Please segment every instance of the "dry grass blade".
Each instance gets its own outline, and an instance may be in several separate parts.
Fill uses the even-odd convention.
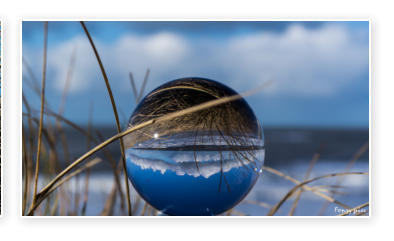
[[[27,60],[22,57],[22,63],[24,67],[27,70],[29,78],[25,76],[23,76],[23,82],[32,89],[34,93],[39,97],[37,98],[41,98],[41,90],[39,84],[39,82],[33,72]],[[49,105],[49,104],[45,98],[44,100],[45,106],[48,107]]]
[[[59,195],[56,195],[53,205],[52,204],[51,216],[55,216],[58,209],[59,197]]]
[[[338,215],[339,216],[346,216],[352,213],[357,213],[356,216],[359,212],[360,214],[359,210],[365,207],[369,206],[369,202],[362,204],[354,208],[350,209],[343,213]],[[364,214],[367,212],[362,212],[360,213]]]
[[[40,89],[38,87],[38,82],[31,68],[26,59],[22,57],[22,62],[27,71],[30,76],[32,83],[30,83],[31,87],[37,95],[40,95]],[[25,78],[23,78],[26,80],[29,80]],[[30,82],[25,82],[28,83]]]
[[[243,202],[247,203],[260,206],[264,208],[270,209],[271,207],[272,209],[272,205],[269,204],[261,201],[250,200],[246,200]]]
[[[366,142],[359,148],[353,156],[352,158],[347,165],[344,170],[344,172],[348,172],[356,162],[369,148],[369,142]],[[328,206],[328,203],[326,202],[324,203],[323,204],[321,210],[320,209],[319,214],[320,216],[324,214]],[[340,185],[343,180],[340,178],[339,177],[336,181],[336,185]],[[334,193],[330,193],[333,194],[330,196],[334,197]],[[347,209],[349,209],[348,207]]]
[[[105,203],[104,208],[101,213],[100,215],[103,216],[109,216],[113,214],[113,210],[114,204],[116,200],[116,197],[117,189],[115,184],[110,194]]]
[[[236,210],[232,210],[232,214],[234,214],[238,216],[249,216],[244,213]]]
[[[325,194],[320,192],[320,191],[306,185],[304,185],[301,187],[305,190],[310,191],[318,196],[319,196],[331,203],[335,203],[347,209],[348,209],[351,207],[347,205],[338,201],[331,197]],[[262,169],[276,175],[292,182],[298,185],[299,184],[302,182],[298,180],[279,171],[275,169],[265,166],[263,166]]]
[[[116,162],[110,152],[110,151],[105,148],[103,148],[103,150],[104,154],[109,161],[111,165],[114,176],[114,181],[115,179],[114,186],[116,189],[117,187],[117,191],[119,194],[120,199],[121,203],[121,208],[123,211],[124,207],[124,194],[122,190],[121,183],[120,179],[119,174],[122,168],[122,165],[121,160],[117,166]],[[99,131],[97,131],[97,135],[98,135],[100,141],[102,142],[106,139],[104,139]],[[113,199],[110,197],[108,197],[109,200]]]
[[[341,194],[345,194],[345,192],[343,192],[336,190],[337,188],[333,185],[320,185],[312,187],[314,190],[319,190],[321,192],[332,193]],[[324,187],[329,187],[327,188]]]
[[[75,46],[72,52],[66,77],[62,95],[61,102],[58,113],[60,114],[58,115],[63,115],[65,107],[66,99],[71,83],[73,73],[75,64],[76,62],[76,48]]]
[[[139,195],[136,195],[136,201],[134,202],[133,211],[133,212],[137,212],[137,210],[142,199]]]
[[[60,181],[55,185],[47,192],[45,194],[43,197],[44,199],[47,197],[59,187],[69,180],[73,177],[88,169],[101,162],[102,161],[100,158],[96,158],[90,161],[86,164],[75,171]],[[28,215],[30,216],[32,214],[29,210],[29,214]]]
[[[45,114],[49,116],[52,116],[63,122],[71,127],[85,135],[89,139],[97,142],[93,136],[88,133],[90,132],[88,132],[81,127],[77,125],[77,124],[62,116],[52,111],[47,108],[44,111]]]
[[[242,94],[224,97],[203,103],[180,111],[176,111],[163,116],[159,118],[155,118],[132,127],[110,138],[93,148],[89,151],[76,160],[66,168],[53,179],[42,189],[38,195],[41,197],[44,197],[49,190],[61,179],[70,172],[70,171],[81,163],[86,159],[101,149],[113,142],[133,132],[150,125],[170,120],[177,117],[209,108],[216,106],[242,98],[243,96],[247,96],[251,95],[260,91],[272,82],[267,82],[258,88],[242,93]],[[31,216],[33,212],[37,207],[45,198],[39,198],[39,199],[35,206],[31,207],[28,213]]]
[[[62,95],[61,102],[58,112],[58,116],[63,116],[66,102],[66,98],[68,94],[71,83],[73,73],[76,60],[76,45],[73,49],[70,60],[68,68],[64,86]],[[69,164],[71,158],[70,157],[69,147],[68,144],[65,131],[63,129],[60,118],[56,117],[56,121],[55,124],[57,131],[58,135],[56,135],[56,140],[60,135],[61,144],[62,142],[64,156],[66,165],[67,164]]]
[[[143,83],[142,85],[138,96],[136,102],[137,103],[142,99],[143,93],[144,93],[146,84],[149,76],[150,70],[151,69],[147,69],[147,71],[144,78]]]
[[[49,110],[44,110],[44,114],[46,115],[50,115],[55,117],[62,121],[66,124],[83,134],[90,140],[94,141],[97,145],[99,143],[90,133],[86,131],[81,127],[69,120]],[[22,115],[28,117],[28,119],[32,121],[36,121],[36,118],[33,117],[32,118],[30,113],[24,113],[23,111]]]
[[[23,215],[25,212],[26,207],[27,209],[28,200],[30,196],[30,191],[31,185],[29,185],[30,178],[33,176],[32,169],[33,171],[33,162],[34,156],[33,152],[34,146],[34,137],[35,129],[33,125],[33,121],[30,117],[31,113],[30,105],[22,92],[22,99],[28,113],[27,112],[28,120],[28,131],[27,135],[28,143],[24,146],[26,150],[25,151],[27,156],[26,157],[26,162],[24,163],[27,167],[24,167],[25,171],[25,175],[24,190],[23,202],[26,206],[23,207]]]
[[[141,216],[145,216],[146,211],[148,207],[148,203],[146,201],[141,212]]]
[[[310,179],[301,183],[297,185],[293,188],[276,204],[270,211],[267,215],[269,216],[273,216],[281,206],[289,197],[293,195],[295,191],[297,191],[300,187],[304,186],[309,183],[322,179],[327,178],[339,176],[350,175],[368,175],[368,173],[364,172],[346,172],[342,173],[337,173],[329,174],[325,175]]]
[[[135,99],[136,103],[138,103],[138,95],[135,83],[133,76],[133,75],[130,71],[129,76],[129,78],[131,83],[133,92]]]
[[[118,133],[121,133],[121,128],[120,126],[118,114],[116,106],[112,92],[107,75],[106,74],[105,70],[100,57],[94,43],[86,26],[82,20],[81,22],[80,22],[88,38],[94,52],[102,73],[112,105],[116,123]],[[126,163],[124,149],[123,140],[119,138],[121,152],[123,167],[125,182],[127,201],[128,211],[128,213],[131,217],[132,213],[130,194],[128,179],[126,169]]]
[[[81,211],[81,213],[84,217],[86,213],[88,199],[89,195],[89,185],[90,173],[90,169],[87,169],[85,179],[85,190],[83,199],[83,203]],[[93,108],[93,104],[91,103],[89,111],[88,131],[88,132],[91,136],[92,126],[92,118]],[[87,149],[88,151],[91,147],[91,141],[88,137],[87,144]]]
[[[45,93],[45,80],[46,76],[47,58],[47,53],[48,31],[48,22],[44,22],[44,43],[43,64],[43,71],[42,75],[41,92],[41,106],[40,119],[38,135],[38,143],[36,160],[35,175],[34,179],[33,200],[31,205],[32,207],[35,205],[37,197],[37,187],[38,183],[39,167],[40,161],[41,141],[43,124],[43,120]]]
[[[310,163],[307,171],[304,178],[304,181],[308,179],[313,168],[315,164],[320,157],[320,153],[318,152],[319,153],[315,153]],[[293,216],[295,212],[297,206],[299,202],[301,195],[303,191],[302,189],[298,191],[294,202],[289,213],[289,216]]]
[[[28,194],[28,185],[29,177],[27,167],[28,163],[27,158],[26,143],[25,130],[26,129],[22,128],[22,140],[23,145],[22,149],[23,153],[23,171],[25,179],[24,180],[24,189],[23,193],[22,210],[22,214],[24,214],[26,209]]]

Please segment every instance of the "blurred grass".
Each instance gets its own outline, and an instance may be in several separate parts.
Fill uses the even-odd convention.
[[[154,209],[140,197],[136,195],[134,203],[131,202],[125,165],[124,151],[121,137],[138,129],[155,123],[232,101],[240,98],[244,95],[254,94],[263,88],[258,88],[250,92],[240,95],[223,98],[212,101],[164,116],[144,123],[134,128],[121,132],[118,115],[109,82],[97,50],[85,24],[80,22],[96,55],[112,104],[118,133],[105,141],[99,130],[96,134],[92,133],[92,122],[90,117],[87,130],[63,116],[64,109],[75,62],[75,51],[71,55],[68,72],[62,97],[62,104],[57,113],[51,109],[45,96],[45,88],[46,56],[44,59],[41,87],[38,83],[26,59],[22,60],[28,75],[23,75],[24,87],[28,87],[41,97],[40,111],[31,107],[28,100],[23,94],[23,104],[26,110],[23,114],[22,140],[23,146],[23,194],[22,211],[23,215],[67,215],[84,216],[88,206],[96,200],[89,200],[88,195],[90,188],[91,168],[101,162],[108,162],[112,170],[114,183],[112,189],[107,194],[106,200],[102,205],[102,210],[96,215],[114,215],[118,199],[120,205],[121,215],[158,215],[159,211]],[[313,157],[302,182],[280,171],[267,166],[263,167],[263,175],[270,173],[296,184],[278,203],[266,203],[258,201],[246,200],[242,201],[267,210],[267,215],[275,215],[283,203],[293,198],[293,203],[289,215],[295,215],[297,206],[302,204],[300,197],[305,192],[310,192],[324,200],[326,205],[330,203],[336,204],[347,210],[353,209],[344,203],[335,199],[334,195],[341,181],[337,181],[336,185],[311,186],[315,180],[352,175],[366,175],[367,173],[349,171],[354,162],[367,150],[368,145],[360,148],[350,162],[348,167],[343,173],[329,173],[320,177],[309,178],[313,167],[320,157],[318,151]],[[64,129],[65,125],[77,130],[83,138],[87,139],[86,153],[72,162]],[[132,72],[129,76],[132,90],[137,104],[142,99],[150,71],[148,68],[138,93]],[[120,161],[116,161],[113,156],[105,147],[114,141],[119,141],[122,156]],[[243,216],[248,214],[232,209],[222,215]],[[73,203],[69,190],[74,188],[67,185],[71,179],[75,181],[75,193]],[[79,177],[84,172],[84,189],[78,191]],[[61,170],[61,161],[59,148],[68,167]],[[93,156],[97,152],[104,153],[105,158],[101,159]],[[37,192],[39,179],[44,184],[44,188]],[[122,175],[126,179],[123,187],[120,180]],[[366,203],[354,208],[364,208],[370,204]],[[44,57],[46,54],[46,41],[44,47]],[[60,138],[61,146],[55,144]],[[357,215],[369,215],[367,212]],[[43,117],[47,118],[44,125]],[[33,158],[36,153],[36,162]],[[124,207],[127,202],[127,209]],[[126,192],[122,189],[126,187]],[[96,145],[93,149],[92,144]],[[39,111],[39,117],[36,116]]]

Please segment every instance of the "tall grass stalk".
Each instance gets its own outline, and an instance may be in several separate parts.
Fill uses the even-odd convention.
[[[23,155],[23,164],[24,182],[24,188],[22,204],[22,212],[24,215],[26,209],[28,194],[28,190],[27,188],[29,179],[28,168],[28,160],[27,152],[26,147],[27,149],[26,141],[25,130],[22,126],[22,141],[23,145],[22,149]]]
[[[319,196],[331,203],[334,203],[339,205],[347,209],[348,209],[351,207],[325,194],[320,192],[320,191],[308,186],[309,185],[302,185],[301,188],[302,188],[305,190],[310,191],[318,196]],[[287,175],[280,171],[270,167],[264,166],[262,169],[273,174],[283,178],[292,182],[298,185],[302,183],[302,182],[292,177]]]
[[[34,180],[33,199],[31,207],[32,207],[36,204],[37,198],[37,190],[39,171],[40,161],[41,141],[43,124],[44,112],[45,89],[46,68],[47,66],[47,53],[48,31],[48,22],[44,22],[44,39],[43,60],[42,80],[41,85],[41,106],[40,119],[38,135],[38,143],[36,161],[35,175]]]
[[[102,161],[100,158],[95,158],[83,166],[79,168],[75,171],[60,181],[58,182],[49,190],[41,197],[43,198],[42,200],[46,198],[52,193],[59,187],[71,179],[71,178],[76,176],[82,172],[94,166]],[[31,216],[32,214],[30,210],[28,215]],[[34,211],[36,209],[33,209],[33,213]]]
[[[121,133],[121,129],[118,115],[117,108],[115,102],[110,85],[108,78],[106,74],[105,70],[98,52],[96,48],[93,40],[84,22],[82,21],[80,22],[88,38],[94,52],[102,73],[107,89],[111,102],[115,118],[118,133]],[[124,179],[126,189],[126,193],[128,210],[128,213],[131,217],[132,213],[130,194],[129,186],[126,168],[126,164],[124,148],[123,141],[122,139],[119,139],[121,152],[122,161],[123,165]]]
[[[306,172],[304,179],[304,181],[308,179],[313,168],[317,161],[320,157],[320,153],[318,152],[314,154],[312,160],[311,160],[307,171]],[[301,189],[299,190],[298,190],[297,194],[290,211],[289,214],[289,216],[293,216],[295,212],[297,206],[302,194],[303,190]]]
[[[138,95],[136,86],[132,72],[130,72],[129,75],[130,82],[132,87],[133,94],[135,98],[136,103],[138,103],[138,99],[139,93]]]
[[[23,140],[23,159],[24,187],[22,209],[23,215],[71,215],[86,214],[88,199],[90,172],[91,168],[102,161],[98,158],[88,160],[95,152],[102,151],[109,162],[113,171],[114,182],[100,215],[114,215],[118,194],[120,201],[120,210],[125,214],[125,199],[127,203],[127,215],[157,215],[158,211],[144,201],[138,194],[132,206],[128,180],[126,170],[123,137],[147,126],[173,119],[177,117],[227,103],[258,92],[268,86],[269,82],[256,89],[238,95],[221,98],[179,111],[173,112],[159,118],[152,119],[134,126],[122,132],[120,126],[118,113],[111,87],[104,66],[91,36],[84,22],[80,22],[93,50],[102,74],[112,106],[117,128],[117,134],[105,140],[99,132],[93,135],[90,122],[87,130],[63,116],[66,99],[75,63],[76,49],[72,53],[67,74],[60,107],[57,111],[53,111],[45,98],[45,90],[47,55],[48,22],[44,26],[44,55],[41,87],[27,61],[23,57],[23,62],[31,81],[26,83],[41,100],[40,110],[31,108],[27,100],[23,94],[23,102],[27,112],[22,115],[28,122],[28,131],[22,128]],[[243,202],[261,207],[269,210],[268,215],[275,215],[286,200],[295,196],[289,215],[294,215],[302,193],[307,191],[326,200],[326,204],[333,203],[352,211],[368,206],[368,202],[353,208],[335,199],[334,195],[340,193],[333,189],[341,188],[340,182],[341,178],[337,178],[338,182],[334,185],[309,186],[308,184],[317,180],[332,177],[343,177],[347,175],[364,175],[368,173],[354,172],[348,172],[358,158],[367,150],[368,146],[363,146],[353,157],[346,168],[345,172],[330,174],[311,179],[309,177],[312,169],[319,157],[317,152],[312,159],[302,182],[280,171],[264,165],[263,170],[296,184],[276,205],[252,200],[244,200]],[[64,124],[76,130],[87,138],[87,152],[72,162],[73,157],[69,154]],[[74,204],[66,191],[70,181],[74,176],[78,180],[78,174],[86,172],[83,190],[74,197]],[[133,74],[129,72],[129,77],[136,103],[142,99],[150,72],[149,68],[145,74],[142,84],[138,92]],[[121,151],[121,160],[117,163],[106,146],[119,140]],[[62,142],[63,154],[66,161],[66,168],[61,169],[55,142],[59,137]],[[44,187],[39,192],[37,186],[40,169],[48,172],[50,176]],[[223,215],[248,215],[233,208]],[[31,205],[29,208],[30,186],[30,181],[33,177],[34,185]],[[45,114],[47,123],[53,118],[56,122],[54,129],[50,124],[43,126]],[[124,194],[120,174],[123,170],[126,188],[126,194]],[[36,154],[35,170],[34,167],[34,154]],[[355,215],[363,215],[368,212],[362,212]],[[40,118],[36,118],[36,113],[40,113]],[[83,204],[79,210],[81,199]],[[38,132],[38,138],[34,135]],[[37,139],[37,145],[33,142]],[[97,145],[91,148],[91,144]],[[24,75],[24,79],[29,80]],[[40,168],[40,158],[42,167]]]
[[[366,142],[355,152],[352,158],[348,163],[344,170],[344,172],[348,172],[357,161],[369,148],[369,142]],[[328,207],[329,202],[324,202],[326,203],[323,203],[322,207],[320,210],[319,215],[323,215]],[[335,185],[340,185],[343,180],[343,177],[338,177],[336,180]],[[334,193],[331,193],[331,197],[334,197]],[[347,207],[348,210],[351,207]]]
[[[202,110],[236,100],[251,95],[260,91],[272,82],[267,82],[259,87],[241,94],[230,96],[224,97],[210,101],[188,108],[178,111],[170,113],[158,118],[155,118],[132,127],[118,134],[113,136],[90,150],[76,160],[61,172],[44,187],[38,194],[39,197],[35,205],[33,205],[28,212],[28,215],[33,215],[34,211],[41,202],[43,201],[46,194],[55,184],[72,170],[86,159],[95,153],[111,143],[125,136],[126,135],[145,127],[153,124],[167,121],[177,117],[181,116]]]
[[[146,84],[150,73],[150,69],[147,69],[142,85],[138,96],[136,100],[137,104],[142,98],[143,94],[144,93]]]
[[[269,216],[273,216],[287,199],[293,195],[298,189],[306,185],[307,184],[321,179],[334,177],[338,176],[353,175],[368,175],[368,173],[366,172],[345,172],[343,173],[334,173],[321,176],[307,180],[297,185],[290,190],[275,206],[271,209],[267,215]]]

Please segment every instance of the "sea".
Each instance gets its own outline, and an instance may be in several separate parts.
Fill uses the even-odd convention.
[[[298,184],[266,170],[270,168],[299,181],[334,173],[349,172],[369,172],[369,152],[368,148],[369,138],[369,129],[341,128],[335,128],[265,127],[264,132],[264,144],[265,150],[264,167],[256,182],[244,199],[228,212],[221,215],[264,216],[293,188]],[[338,201],[338,203],[331,203],[315,193],[304,189],[291,195],[275,213],[276,216],[334,216],[339,215],[369,201],[369,174],[365,175],[351,175],[326,178],[307,184],[314,190]],[[90,170],[89,190],[87,204],[84,215],[91,216],[99,215],[102,211],[114,185],[114,181],[112,168],[103,151],[99,151],[92,157],[99,157],[104,160]],[[82,133],[70,128],[65,130],[68,141],[69,152],[74,160],[86,152],[88,148],[93,146]],[[77,194],[83,195],[85,189],[84,174],[80,174],[79,178],[73,178],[65,186],[65,191],[69,196],[70,206],[75,206],[77,210],[82,208],[82,201],[75,205],[73,197]],[[104,126],[95,128],[92,133],[100,132],[103,139],[116,135],[116,129]],[[115,142],[109,145],[106,149],[116,161],[120,160],[119,143]],[[121,205],[118,197],[114,207],[113,215],[126,215],[125,207]],[[350,213],[350,215],[369,215],[368,206]],[[131,184],[132,204],[141,203],[138,199],[138,195]],[[144,215],[166,215],[158,210],[145,211]],[[143,209],[143,204],[136,206],[135,214],[141,214]],[[60,156],[62,156],[62,146],[60,142],[56,143]],[[60,168],[64,168],[67,164],[62,159]],[[40,185],[44,185],[45,179],[41,178]],[[72,215],[71,211],[65,215]]]

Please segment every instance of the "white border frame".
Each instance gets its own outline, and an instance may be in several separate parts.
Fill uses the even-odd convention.
[[[0,206],[1,204],[0,213],[0,218],[3,217],[3,213],[4,209],[3,208],[4,205],[3,201],[4,191],[3,187],[4,181],[3,176],[4,172],[4,166],[3,157],[4,159],[3,152],[3,141],[4,135],[3,131],[4,107],[3,102],[4,96],[3,92],[4,86],[3,72],[4,68],[4,64],[3,45],[4,47],[3,40],[3,34],[4,30],[3,21],[4,20],[0,19],[1,31],[1,36],[0,34],[1,42],[0,50],[1,62],[1,67],[0,71],[1,71],[0,75],[1,81],[1,91],[0,95],[1,101],[0,99],[1,105],[1,117],[0,115],[1,121],[1,125],[0,129],[1,133],[1,148],[0,146],[1,152],[0,156],[1,155],[0,159],[1,167],[0,190],[1,188],[0,199]]]
[[[23,22],[42,21],[54,22],[58,21],[73,22],[82,21],[99,22],[103,21],[110,22],[140,22],[145,21],[150,22],[171,21],[175,22],[180,21],[190,22],[197,21],[207,22],[212,21],[220,22],[233,21],[245,22],[250,21],[270,21],[281,22],[285,21],[290,22],[302,21],[311,22],[315,22],[319,21],[326,22],[358,22],[365,21],[369,23],[369,108],[369,171],[368,175],[369,181],[369,216],[348,216],[344,217],[340,216],[24,216],[22,213],[22,203],[23,183],[22,179],[23,175],[22,161],[23,155],[22,131],[23,119],[22,113],[23,107],[23,101],[20,102],[20,124],[19,122],[20,134],[19,142],[20,146],[20,159],[18,163],[19,169],[20,171],[18,181],[20,181],[19,202],[19,216],[23,219],[73,219],[77,220],[96,219],[153,219],[157,220],[168,219],[197,219],[218,220],[229,219],[233,220],[240,219],[339,219],[343,220],[346,219],[372,219],[373,212],[372,193],[372,176],[371,159],[372,155],[371,144],[371,129],[372,125],[371,110],[372,86],[371,75],[371,19],[367,18],[345,19],[340,18],[338,19],[309,19],[283,18],[279,19],[247,18],[225,18],[221,19],[193,18],[178,19],[168,18],[155,18],[121,19],[106,19],[100,18],[96,19],[92,18],[90,19],[78,18],[74,19],[54,18],[49,19],[33,18],[22,18],[19,23],[20,31],[20,49],[19,64],[20,98],[22,98],[23,83],[22,78],[23,37]],[[3,25],[2,27],[2,34],[3,32]],[[4,205],[2,204],[2,210]],[[3,107],[1,111],[3,112]],[[3,172],[4,167],[2,167]]]

